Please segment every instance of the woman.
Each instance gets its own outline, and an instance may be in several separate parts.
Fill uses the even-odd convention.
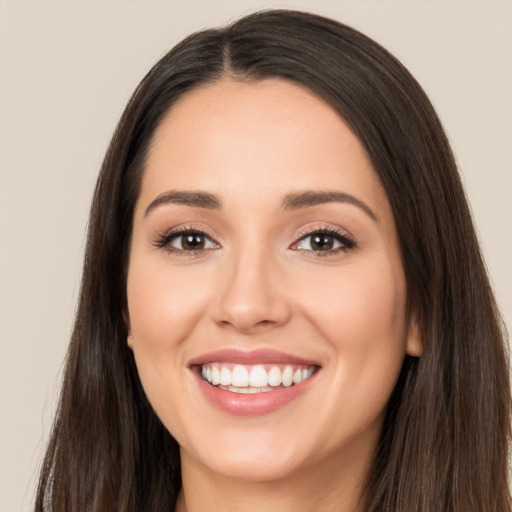
[[[410,74],[380,46],[349,27],[317,16],[289,11],[270,11],[251,15],[223,29],[203,31],[186,39],[167,54],[144,78],[125,110],[103,164],[92,207],[81,294],[56,422],[42,471],[36,510],[75,511],[243,510],[458,511],[508,511],[507,461],[510,432],[510,395],[504,336],[452,154],[432,106]]]

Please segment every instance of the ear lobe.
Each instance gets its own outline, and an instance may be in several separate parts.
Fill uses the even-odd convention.
[[[127,331],[127,344],[129,348],[133,350],[133,337],[131,332],[131,328],[129,318],[127,312],[123,311],[123,318]]]
[[[408,328],[407,341],[406,351],[407,355],[414,357],[422,357],[424,348],[419,324],[416,312],[412,311],[410,315]]]

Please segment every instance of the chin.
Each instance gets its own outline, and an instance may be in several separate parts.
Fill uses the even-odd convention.
[[[225,478],[265,483],[274,482],[285,479],[297,472],[299,468],[294,461],[277,460],[275,456],[270,459],[261,457],[255,459],[254,457],[248,458],[236,456],[214,462],[209,464],[208,469],[213,472]]]
[[[268,482],[280,480],[292,475],[304,466],[309,457],[304,448],[300,449],[293,443],[269,439],[268,435],[254,436],[256,435],[244,435],[242,443],[230,438],[226,444],[219,437],[206,447],[198,447],[198,451],[188,452],[182,449],[182,458],[190,454],[197,461],[211,472],[225,478],[247,480],[258,482]]]

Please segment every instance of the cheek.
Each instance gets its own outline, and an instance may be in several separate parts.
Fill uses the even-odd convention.
[[[359,400],[363,404],[373,404],[377,410],[384,407],[394,386],[405,355],[407,339],[406,298],[405,278],[400,268],[384,260],[375,262],[370,266],[360,265],[335,273],[324,280],[325,286],[310,286],[314,292],[307,295],[303,294],[304,300],[301,306],[324,339],[330,346],[332,358],[336,362],[332,367],[332,379],[336,386],[346,391],[346,396],[355,407],[359,407]]]
[[[185,426],[187,410],[186,398],[187,394],[186,382],[182,375],[186,358],[184,341],[195,327],[204,300],[204,290],[191,284],[180,272],[171,272],[165,263],[142,257],[134,250],[131,257],[127,281],[128,308],[131,332],[133,336],[133,352],[140,380],[146,395],[154,411],[169,431],[178,439],[183,439],[187,430]]]
[[[176,272],[169,268],[165,261],[153,263],[150,259],[140,259],[135,255],[130,264],[127,283],[128,306],[130,321],[130,325],[134,338],[155,349],[170,349],[174,347],[187,337],[198,321],[208,303],[208,287],[203,285],[199,286],[198,281],[190,270]]]
[[[312,294],[306,307],[310,312],[310,319],[330,347],[332,364],[325,368],[330,388],[337,392],[327,394],[318,408],[316,418],[328,426],[324,438],[336,441],[342,431],[351,436],[366,432],[379,432],[381,427],[386,407],[396,382],[405,355],[406,339],[405,294],[405,280],[390,265],[377,265],[372,269],[361,267],[329,280],[328,292]]]
[[[399,338],[402,342],[406,324],[405,312],[406,298],[405,279],[401,270],[384,259],[368,265],[360,264],[322,274],[304,285],[310,292],[300,294],[304,310],[310,312],[310,318],[320,330],[325,331],[333,342],[337,339],[348,348],[354,345],[361,348],[361,339],[368,337],[367,343],[378,346],[379,340],[388,341]]]
[[[181,397],[185,395],[185,382],[182,374],[185,368],[187,344],[183,342],[188,339],[196,328],[208,302],[207,287],[197,286],[188,272],[171,272],[165,261],[156,263],[149,258],[140,258],[134,250],[130,263],[127,282],[128,309],[131,333],[133,337],[133,351],[140,379],[147,395],[157,414],[169,428],[169,421],[176,416],[170,405],[179,408]]]

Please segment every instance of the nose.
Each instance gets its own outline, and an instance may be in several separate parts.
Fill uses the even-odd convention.
[[[223,274],[218,276],[222,284],[215,300],[214,313],[214,319],[219,326],[231,328],[241,333],[247,334],[260,333],[278,326],[284,325],[289,320],[291,313],[291,306],[287,296],[287,291],[278,264],[266,253],[256,254],[256,252],[247,250],[242,254],[234,255],[231,261],[227,262]]]

